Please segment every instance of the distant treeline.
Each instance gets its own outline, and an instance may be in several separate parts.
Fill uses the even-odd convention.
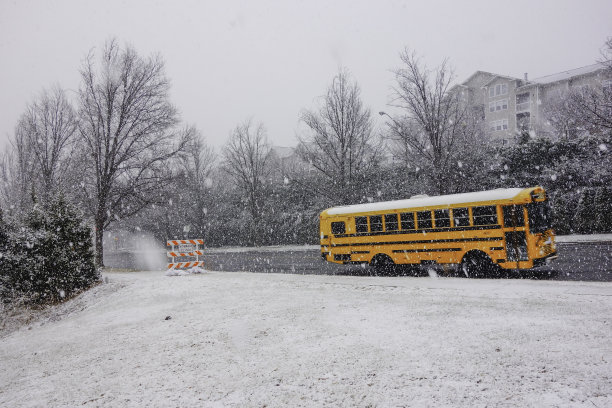
[[[407,49],[401,52],[390,97],[392,113],[378,112],[387,121],[377,128],[372,113],[361,99],[361,89],[348,70],[341,67],[315,105],[304,109],[296,119],[300,125],[295,149],[271,147],[263,124],[250,119],[236,125],[219,154],[212,150],[195,127],[183,123],[170,98],[170,79],[166,77],[162,56],[142,56],[133,48],[112,40],[88,53],[80,68],[81,82],[73,100],[59,87],[44,91],[25,108],[0,165],[0,204],[8,224],[26,226],[36,201],[46,204],[61,190],[67,203],[81,209],[93,232],[97,265],[103,266],[103,235],[114,228],[151,233],[161,242],[187,235],[205,239],[207,246],[294,244],[317,244],[319,212],[336,205],[403,199],[416,194],[436,195],[510,187],[543,186],[548,190],[556,218],[554,226],[558,234],[612,232],[611,209],[612,88],[603,82],[595,87],[583,87],[561,96],[548,113],[554,136],[549,139],[538,138],[528,127],[520,130],[509,145],[501,145],[491,134],[490,124],[485,123],[484,105],[471,106],[454,84],[452,70],[446,62],[432,70],[421,64],[417,54]],[[604,74],[612,78],[612,64],[606,60]],[[611,55],[612,41],[606,42],[606,50]]]

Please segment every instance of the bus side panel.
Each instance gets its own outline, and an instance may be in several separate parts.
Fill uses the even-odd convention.
[[[322,256],[325,260],[339,264],[343,264],[352,261],[350,244],[351,238],[347,236],[351,230],[348,217],[330,217],[321,219],[321,246]]]
[[[324,260],[329,260],[328,256],[330,251],[330,237],[329,237],[331,233],[330,228],[330,223],[328,218],[321,216],[319,220],[320,243],[321,249],[321,255]]]

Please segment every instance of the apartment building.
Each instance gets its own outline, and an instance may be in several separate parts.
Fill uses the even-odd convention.
[[[560,100],[573,89],[585,86],[597,87],[612,86],[612,74],[604,65],[599,63],[530,80],[526,73],[523,79],[481,71],[477,71],[462,83],[454,87],[453,91],[459,91],[464,102],[468,104],[484,121],[486,129],[493,139],[499,141],[503,144],[514,142],[524,132],[528,132],[531,136],[556,138],[555,131],[547,119],[547,109]]]

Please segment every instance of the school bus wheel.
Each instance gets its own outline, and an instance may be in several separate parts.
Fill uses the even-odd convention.
[[[495,274],[496,270],[496,266],[488,255],[481,251],[473,250],[466,253],[463,258],[461,265],[461,268],[466,277],[483,278]]]
[[[372,259],[369,264],[378,272],[389,274],[394,271],[395,264],[389,256],[385,254],[376,254]]]

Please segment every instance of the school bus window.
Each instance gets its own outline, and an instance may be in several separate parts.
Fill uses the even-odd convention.
[[[502,207],[503,213],[504,227],[523,227],[525,224],[523,209],[523,207],[518,205],[511,205]]]
[[[331,230],[332,234],[336,235],[340,235],[345,234],[346,230],[345,222],[332,222],[331,225]]]
[[[444,209],[440,210],[434,210],[435,226],[437,228],[443,228],[450,227],[450,211],[447,209]]]
[[[496,206],[483,206],[479,207],[472,207],[473,221],[473,225],[492,225],[498,223],[497,217]]]
[[[432,224],[431,211],[419,211],[421,212],[417,212],[417,221],[418,227],[419,229],[423,229],[432,228]]]
[[[397,231],[398,229],[398,215],[396,214],[385,214],[384,216],[385,226],[385,230],[388,231]]]
[[[461,227],[468,226],[470,225],[468,208],[456,208],[452,210],[454,222],[454,226],[457,227]]]
[[[533,203],[527,205],[529,221],[529,228],[532,233],[540,233],[545,231],[551,228],[552,218],[550,208],[548,202],[539,202]]]
[[[374,216],[370,216],[370,231],[373,232],[379,232],[383,230],[382,215],[376,215]]]
[[[367,233],[368,231],[367,217],[363,216],[359,216],[361,217],[355,217],[355,221],[356,231],[358,233]]]
[[[400,215],[401,225],[401,229],[404,230],[415,230],[414,213],[410,212],[411,213],[401,213]]]

